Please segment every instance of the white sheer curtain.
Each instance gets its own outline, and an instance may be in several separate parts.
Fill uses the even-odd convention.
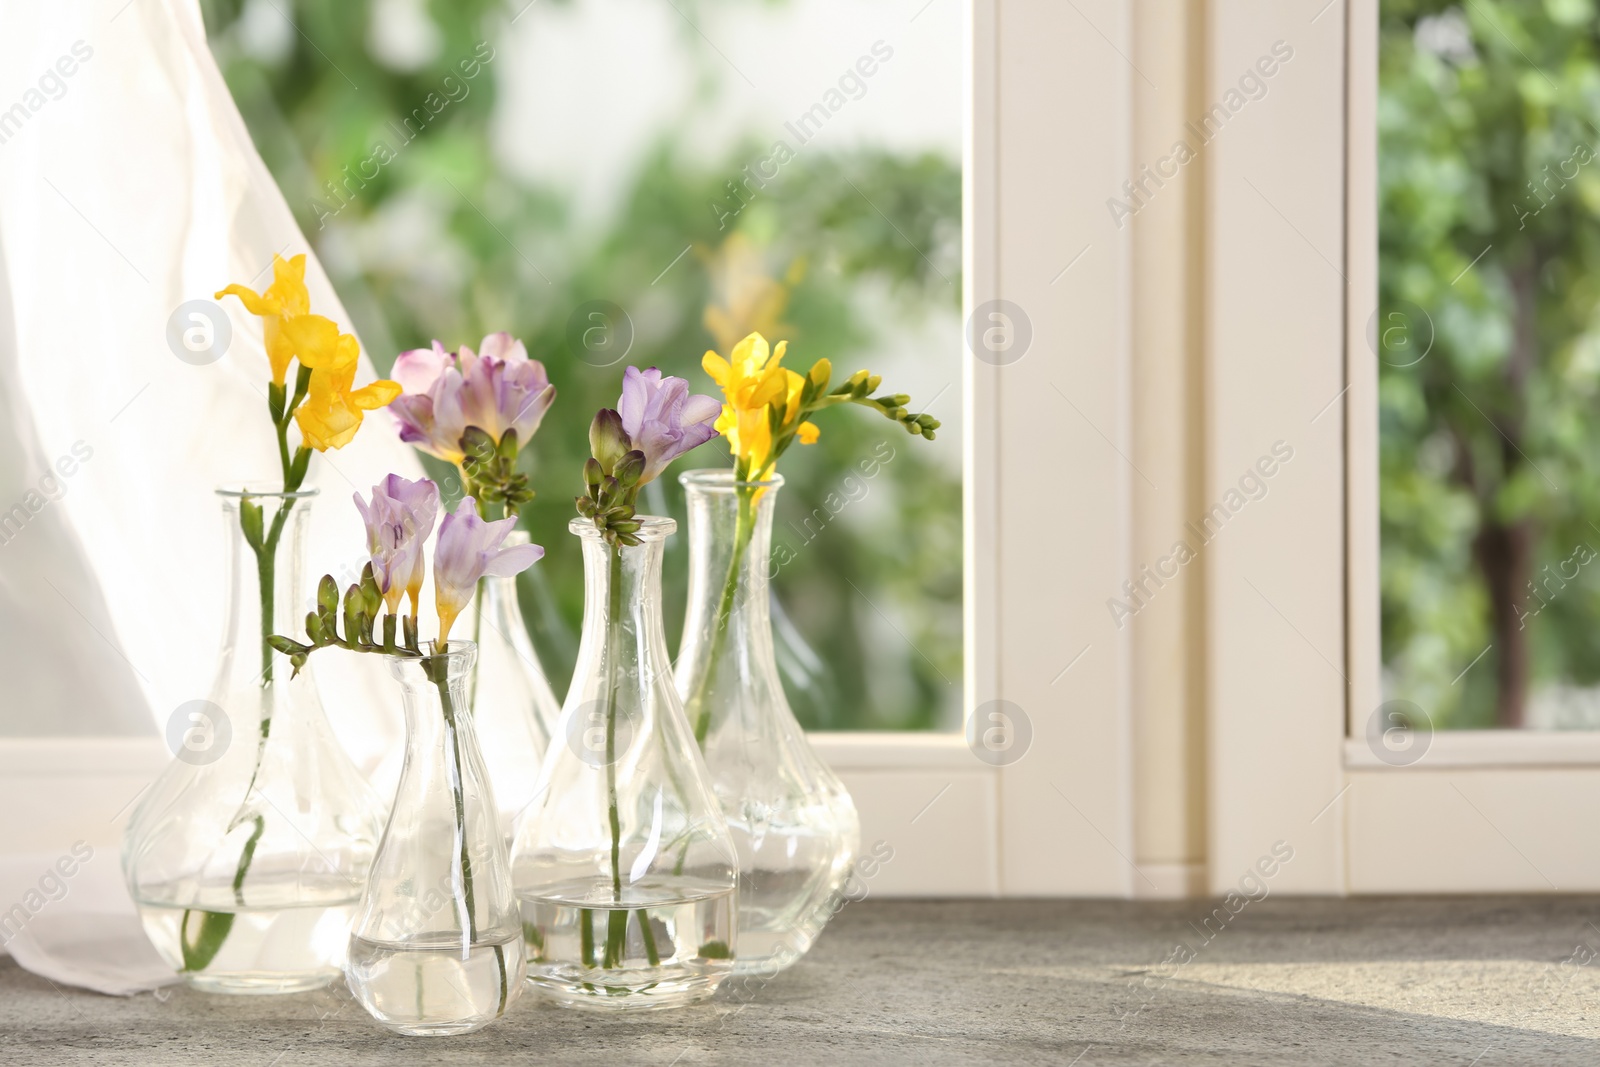
[[[161,733],[174,708],[208,693],[222,609],[224,531],[213,489],[224,482],[276,477],[277,460],[263,394],[269,373],[258,322],[229,299],[232,344],[218,361],[200,367],[177,358],[166,337],[173,310],[234,280],[263,288],[274,253],[311,253],[282,196],[257,154],[210,53],[197,6],[190,0],[110,0],[89,4],[8,4],[0,18],[0,67],[9,73],[0,102],[0,527],[0,668],[8,683],[0,703],[0,737]],[[311,483],[325,491],[314,512],[308,561],[315,574],[357,565],[364,537],[349,497],[393,470],[415,477],[420,467],[380,411],[349,447],[313,459]],[[394,748],[400,725],[391,687],[374,657],[324,655],[316,666],[334,728],[370,774]],[[306,273],[313,308],[350,328],[350,321],[313,254]]]

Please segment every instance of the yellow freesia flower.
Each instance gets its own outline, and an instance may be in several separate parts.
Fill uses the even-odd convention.
[[[726,437],[742,480],[759,481],[769,478],[775,465],[775,446],[791,434],[797,434],[802,444],[814,443],[820,431],[810,421],[796,425],[806,378],[781,366],[787,343],[781,340],[774,350],[760,333],[752,333],[735,345],[726,360],[713,350],[705,353],[701,366],[724,391],[725,403],[715,428]],[[776,439],[769,409],[779,410]]]
[[[788,331],[780,321],[788,302],[790,289],[804,274],[804,261],[796,260],[781,281],[769,275],[762,251],[743,234],[735,231],[716,251],[705,256],[715,296],[704,312],[703,322],[719,349],[732,349],[741,338],[753,332],[777,335]]]
[[[282,387],[285,382],[289,366],[296,355],[294,347],[285,335],[284,327],[299,317],[309,314],[309,295],[304,283],[305,255],[299,254],[286,261],[276,254],[273,261],[274,281],[260,294],[242,285],[231,284],[213,294],[217,301],[230,294],[239,298],[247,310],[263,319],[264,343],[271,367],[273,384]]]
[[[330,370],[347,363],[353,366],[359,356],[359,349],[354,336],[341,334],[336,323],[322,315],[306,314],[285,321],[279,329],[279,339],[303,365],[312,370]]]
[[[341,448],[352,440],[362,423],[364,412],[384,407],[401,394],[401,386],[394,381],[379,380],[352,391],[359,353],[358,343],[352,335],[337,334],[331,346],[325,343],[324,331],[313,325],[304,332],[318,342],[318,347],[297,349],[301,361],[312,368],[306,399],[294,412],[305,445],[318,451]]]

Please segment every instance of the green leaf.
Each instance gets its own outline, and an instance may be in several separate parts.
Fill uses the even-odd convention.
[[[188,973],[203,971],[215,959],[231,929],[235,916],[233,912],[217,912],[198,910],[185,910],[180,923],[180,948],[182,959],[182,971]],[[197,923],[191,923],[191,916],[199,918]]]
[[[725,942],[718,940],[714,940],[701,944],[698,953],[699,957],[705,959],[733,959],[733,953]]]

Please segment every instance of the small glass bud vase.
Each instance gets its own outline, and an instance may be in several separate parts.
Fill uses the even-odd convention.
[[[469,686],[472,712],[502,828],[509,849],[513,821],[534,797],[540,769],[561,709],[529,637],[519,602],[516,576],[482,578],[474,605],[474,627],[479,655]],[[530,543],[529,533],[518,530],[508,535],[503,544],[508,547]]]
[[[785,697],[774,657],[769,591],[771,526],[781,475],[762,483],[737,483],[726,470],[698,470],[679,476],[687,490],[690,545],[689,601],[675,678],[739,856],[740,948],[737,973],[771,975],[802,957],[835,911],[859,843],[859,817],[843,784],[812,750]]]
[[[475,733],[467,696],[467,681],[477,652],[472,642],[454,641],[443,653],[424,646],[425,657],[388,656],[391,671],[402,686],[407,736],[405,757],[390,819],[384,831],[350,939],[346,981],[353,995],[374,1018],[390,1029],[406,1035],[437,1036],[470,1032],[495,1021],[520,993],[526,964],[503,838]]]
[[[664,542],[677,526],[672,519],[639,515],[638,545],[612,547],[590,520],[576,519],[568,527],[582,540],[587,595],[579,655],[553,743],[541,771],[539,796],[520,821],[513,853],[513,878],[521,905],[531,987],[566,1006],[618,1011],[671,1007],[708,997],[732,970],[736,945],[736,860],[729,834],[672,682],[661,614],[661,572]]]
[[[147,936],[160,955],[196,989],[217,993],[288,993],[317,988],[337,978],[344,964],[352,919],[382,829],[383,806],[331,733],[310,668],[293,677],[290,662],[265,643],[266,634],[295,634],[310,602],[302,596],[304,534],[314,492],[219,491],[229,535],[229,600],[217,672],[208,698],[177,708],[167,734],[176,756],[148,790],[132,816],[123,841],[122,868]]]

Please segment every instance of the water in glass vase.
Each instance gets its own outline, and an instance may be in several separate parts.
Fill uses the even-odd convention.
[[[625,1007],[630,1010],[671,1007],[705,997],[733,969],[732,950],[737,909],[736,893],[723,884],[679,880],[669,885],[651,881],[625,887],[621,902],[587,900],[592,882],[552,887],[545,895],[520,897],[523,929],[529,961],[528,976],[534,987],[568,1005],[589,1008]]]
[[[441,1036],[475,1030],[499,1017],[519,989],[525,974],[524,957],[515,935],[491,942],[475,942],[465,952],[458,933],[442,933],[436,939],[418,938],[389,943],[353,937],[350,942],[349,976],[352,988],[359,988],[363,1007],[379,1021],[399,1033],[415,1036]]]
[[[430,645],[424,656],[388,656],[390,670],[401,683],[407,731],[406,755],[394,804],[352,929],[345,983],[359,1003],[382,1025],[406,1035],[431,1036],[466,1033],[494,1022],[521,993],[527,967],[503,839],[470,714],[465,685],[477,655],[474,643],[459,641],[442,650]]]
[[[791,964],[810,949],[822,927],[839,906],[842,891],[835,887],[848,884],[851,853],[839,853],[836,839],[828,834],[813,836],[791,832],[781,843],[786,846],[778,861],[796,864],[790,868],[771,865],[742,867],[739,876],[740,936],[740,973],[769,974]],[[730,830],[741,845],[741,862],[752,856],[758,864],[763,858],[763,837],[735,819],[730,819]]]
[[[737,851],[740,914],[737,974],[770,976],[795,962],[809,949],[842,900],[859,840],[859,819],[843,782],[812,750],[790,708],[778,672],[771,625],[770,550],[773,509],[784,480],[776,475],[764,483],[736,482],[729,471],[690,471],[680,478],[688,493],[690,541],[690,595],[682,646],[672,671]]]
[[[288,660],[263,643],[263,633],[292,633],[307,604],[301,595],[305,530],[313,494],[237,490],[221,492],[229,534],[230,597],[216,677],[207,700],[181,705],[167,733],[175,757],[142,797],[124,835],[122,863],[130,896],[137,904],[148,937],[163,959],[193,987],[212,993],[290,993],[323,986],[341,973],[352,918],[382,830],[383,808],[331,732],[310,668],[295,674]],[[273,530],[259,551],[245,527]]]
[[[345,962],[348,934],[357,900],[346,883],[329,884],[323,894],[307,893],[303,883],[277,888],[269,882],[252,886],[247,902],[241,906],[232,892],[212,890],[196,894],[193,887],[146,886],[137,905],[146,935],[160,954],[180,971],[193,987],[210,992],[241,993],[281,993],[316,989],[338,977]]]
[[[731,973],[738,945],[737,857],[673,685],[661,622],[660,583],[664,542],[676,526],[672,519],[638,515],[634,545],[610,545],[590,520],[574,520],[568,528],[582,539],[586,580],[583,636],[573,678],[539,781],[537,797],[520,821],[513,851],[513,879],[531,962],[528,973],[530,987],[566,1006],[610,1011],[649,1010],[704,999]]]

